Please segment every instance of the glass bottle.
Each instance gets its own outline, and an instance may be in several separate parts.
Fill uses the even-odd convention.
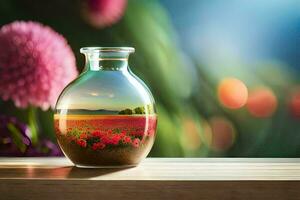
[[[130,53],[134,52],[134,48],[126,47],[84,47],[79,51],[84,54],[86,59],[86,64],[82,73],[63,90],[57,102],[54,116],[55,130],[57,139],[60,146],[65,155],[78,167],[123,167],[134,166],[147,156],[154,142],[156,129],[157,119],[154,100],[150,91],[142,81],[130,71],[128,64],[128,58]]]

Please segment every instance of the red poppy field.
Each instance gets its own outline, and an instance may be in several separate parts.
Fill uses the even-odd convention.
[[[59,144],[64,152],[71,158],[84,161],[97,159],[104,160],[118,160],[118,157],[127,157],[131,160],[130,156],[143,157],[144,152],[148,153],[149,152],[154,141],[157,120],[156,115],[55,115],[54,119],[55,123],[55,130]],[[86,159],[79,158],[82,157],[86,157]],[[94,158],[88,158],[89,156]]]
[[[102,149],[106,147],[112,146],[123,145],[130,145],[136,148],[140,146],[147,137],[153,137],[155,133],[156,125],[156,116],[101,116],[83,115],[85,116],[73,115],[61,117],[55,115],[55,130],[57,135],[61,137],[66,137],[69,141],[77,144],[83,148],[91,148],[94,150]]]

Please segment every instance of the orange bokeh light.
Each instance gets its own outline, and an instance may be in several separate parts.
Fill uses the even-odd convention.
[[[195,122],[192,118],[185,118],[183,121],[183,126],[185,135],[184,139],[186,148],[189,149],[194,150],[198,149],[201,145],[200,135],[199,131],[200,132]]]
[[[288,104],[291,115],[297,118],[300,118],[300,91],[297,91],[292,94],[291,99],[290,99]]]
[[[268,88],[258,88],[250,92],[247,104],[247,108],[250,114],[256,117],[261,118],[266,118],[271,116],[275,111],[277,107],[278,102],[276,97],[272,90]]]
[[[232,109],[236,109],[240,108],[246,104],[248,96],[248,91],[246,86],[241,80],[234,78],[226,78],[221,81],[218,87],[218,97],[220,102],[226,107]]]
[[[235,130],[231,122],[225,118],[221,117],[214,117],[209,120],[209,127],[204,128],[206,130],[204,135],[206,143],[215,151],[225,151],[229,149],[234,143],[235,139]]]

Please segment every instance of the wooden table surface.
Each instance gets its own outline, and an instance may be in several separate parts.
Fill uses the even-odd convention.
[[[37,199],[107,199],[111,200],[116,199],[195,199],[261,199],[300,199],[300,159],[276,159],[212,158],[148,158],[137,167],[122,169],[80,169],[73,166],[71,162],[64,158],[0,158],[0,199],[28,199],[32,200]]]

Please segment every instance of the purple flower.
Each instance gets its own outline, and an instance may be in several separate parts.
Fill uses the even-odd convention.
[[[39,156],[62,156],[63,154],[58,146],[58,145],[47,139],[40,139],[36,145],[33,145],[30,138],[31,137],[31,133],[27,125],[21,122],[14,117],[0,115],[0,156],[30,156],[34,157]]]
[[[19,121],[14,117],[4,116],[5,115],[0,115],[0,156],[21,156],[25,153],[27,149],[31,144],[31,142],[30,137],[31,133],[28,127],[23,123]]]
[[[47,139],[41,139],[37,145],[35,146],[29,146],[24,156],[36,157],[49,156],[63,156],[63,154],[59,147],[54,143],[51,141]]]
[[[51,29],[51,28],[35,22],[29,22],[17,21],[4,26],[0,30],[0,96],[4,100],[12,100],[17,107],[25,108],[30,105],[40,107],[45,110],[50,107],[54,107],[59,94],[66,85],[77,76],[77,73],[74,55],[65,38]]]

